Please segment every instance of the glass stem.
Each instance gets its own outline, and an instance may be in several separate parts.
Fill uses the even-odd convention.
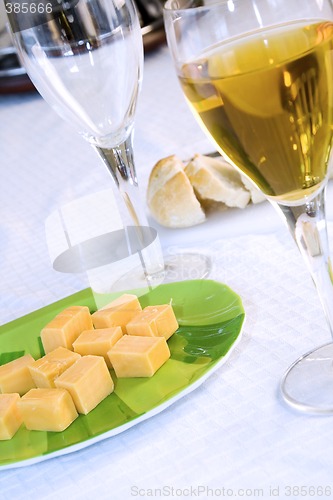
[[[137,238],[140,249],[138,253],[143,269],[148,281],[150,277],[162,271],[164,267],[162,253],[157,237],[152,245],[145,248],[145,234],[142,228],[149,228],[140,194],[137,180],[134,162],[133,151],[132,132],[124,142],[112,148],[105,148],[94,146],[97,152],[103,161],[111,175],[120,193],[136,229]],[[128,237],[129,253],[132,253],[130,242]]]
[[[273,202],[278,211],[282,213],[289,229],[306,263],[316,287],[321,302],[323,307],[332,337],[333,337],[333,277],[331,264],[327,231],[325,208],[325,198],[326,186],[324,186],[318,194],[311,200],[300,206],[286,206]]]

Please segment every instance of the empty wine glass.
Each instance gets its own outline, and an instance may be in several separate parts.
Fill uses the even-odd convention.
[[[309,269],[323,306],[331,333],[333,334],[333,288],[326,227],[324,198],[329,160],[332,146],[333,121],[333,8],[329,0],[175,0],[168,0],[165,6],[164,15],[168,43],[184,95],[197,120],[222,154],[261,189],[286,222]],[[303,411],[333,414],[333,344],[330,343],[302,357],[286,373],[281,384],[283,397],[291,405]]]
[[[140,25],[134,2],[130,0],[42,0],[27,2],[4,0],[13,37],[20,59],[33,83],[44,99],[92,145],[110,172],[134,224],[124,231],[123,240],[115,253],[115,259],[126,258],[125,254],[119,255],[120,248],[128,247],[129,254],[138,252],[141,264],[136,277],[133,269],[118,282],[119,286],[134,288],[158,284],[167,278],[161,250],[156,231],[149,227],[139,192],[133,156],[133,130],[135,110],[142,79],[143,63],[143,43]],[[198,256],[204,274],[208,264],[205,256]],[[185,254],[181,260],[183,267],[186,260]],[[80,248],[81,253],[91,244]]]

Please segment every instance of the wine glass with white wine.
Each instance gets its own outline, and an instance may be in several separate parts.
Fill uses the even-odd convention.
[[[55,110],[64,119],[93,146],[111,174],[125,207],[131,217],[132,225],[125,228],[121,239],[117,230],[114,238],[109,240],[110,253],[116,245],[115,257],[110,256],[110,262],[120,260],[134,253],[140,255],[140,267],[125,274],[117,284],[122,287],[134,288],[155,286],[167,279],[167,267],[164,262],[157,234],[148,224],[143,204],[140,197],[133,154],[133,134],[135,110],[142,80],[143,66],[143,39],[134,0],[42,0],[27,2],[16,0],[4,0],[14,43],[21,61],[34,85],[42,96]],[[203,273],[208,272],[208,262],[205,256],[197,256]],[[91,243],[82,246],[78,253],[90,252],[86,260],[91,261]],[[186,268],[186,254],[179,261]],[[173,268],[173,276],[179,276]],[[97,253],[93,244],[95,259]],[[106,255],[102,251],[104,263]]]
[[[184,95],[197,120],[222,154],[263,192],[284,219],[307,265],[317,289],[332,335],[333,331],[333,274],[330,261],[325,215],[325,193],[333,136],[333,9],[330,0],[168,0],[163,11],[168,43]],[[333,414],[333,344],[331,342],[298,359],[282,378],[281,389],[285,401],[301,411]]]

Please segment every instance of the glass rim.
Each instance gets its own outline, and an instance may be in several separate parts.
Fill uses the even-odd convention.
[[[198,1],[198,5],[195,5],[195,0],[166,0],[163,6],[164,12],[178,12],[194,10],[203,10],[209,8],[209,9],[219,7],[227,6],[231,3],[238,3],[246,0],[211,0],[207,3],[205,3],[205,0]],[[333,7],[333,0],[322,0],[323,4],[328,2]]]
[[[164,4],[163,8],[165,12],[188,11],[192,9],[205,9],[213,7],[227,5],[231,1],[239,1],[237,0],[218,0],[212,1],[208,4],[194,5],[192,7],[193,0],[167,0]]]

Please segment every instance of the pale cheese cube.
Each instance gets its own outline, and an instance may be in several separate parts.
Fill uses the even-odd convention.
[[[110,374],[105,361],[103,357],[99,356],[88,355],[83,356],[55,380],[56,387],[66,389],[71,395],[78,412],[83,414],[87,414],[94,408],[106,397],[113,391],[114,387],[113,381]]]
[[[123,335],[120,325],[115,327],[105,328],[101,329],[87,330],[81,333],[80,335],[73,344],[74,351],[82,355],[94,355],[103,356],[108,367],[111,368],[112,366],[107,353],[112,347]]]
[[[18,408],[17,404],[20,399],[20,395],[16,393],[14,394],[0,394],[0,440],[7,440],[12,438],[20,427],[23,421],[22,416]]]
[[[170,338],[173,333],[178,329],[178,323],[173,310],[170,304],[165,305],[160,305],[148,306],[141,312],[137,315],[126,325],[128,335],[151,336],[163,336],[166,340]]]
[[[76,361],[80,358],[79,354],[63,347],[58,347],[33,363],[33,364],[29,366],[29,370],[36,386],[40,388],[55,388],[54,380],[60,375]]]
[[[44,350],[46,354],[60,346],[72,350],[72,345],[81,332],[93,328],[92,318],[88,306],[71,306],[60,313],[43,328],[41,332],[41,338]]]
[[[118,378],[127,377],[150,377],[170,358],[170,350],[164,337],[151,337],[124,335],[109,352],[108,355]]]
[[[65,389],[47,388],[36,388],[31,390],[23,396],[17,404],[22,415],[25,426],[29,430],[52,431],[64,431],[78,416],[74,403],[69,393]]]
[[[35,387],[35,383],[34,383],[30,373],[29,368],[35,361],[33,357],[29,354],[27,354],[17,359],[0,366],[0,393],[17,393],[22,395],[29,391],[30,389]]]
[[[126,333],[126,325],[142,308],[137,296],[132,294],[124,294],[107,305],[93,313],[92,317],[95,328],[105,328],[117,326],[121,327],[124,333]]]

